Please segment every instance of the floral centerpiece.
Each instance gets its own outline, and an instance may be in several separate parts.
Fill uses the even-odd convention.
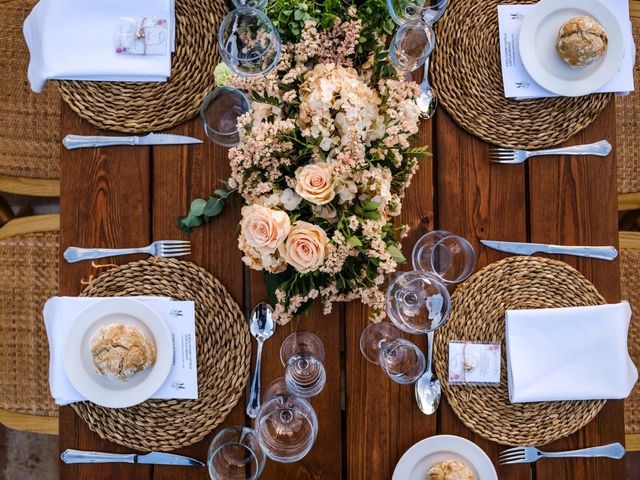
[[[384,49],[385,35],[393,30],[383,1],[372,0],[356,5],[328,1],[322,4],[275,0],[266,10],[283,37],[282,57],[276,68],[262,77],[235,77],[223,65],[216,68],[216,83],[240,88],[252,97],[252,109],[238,119],[240,143],[228,151],[232,177],[209,200],[195,199],[187,216],[178,219],[178,225],[187,231],[220,212],[224,199],[238,193],[243,203],[238,244],[243,253],[243,262],[252,269],[265,271],[276,300],[275,317],[281,324],[304,311],[313,301],[321,301],[325,314],[330,312],[334,303],[357,299],[369,306],[373,321],[384,317],[385,299],[380,287],[403,259],[399,242],[407,228],[394,225],[393,218],[400,214],[403,194],[427,149],[410,145],[418,132],[419,111],[414,99],[421,93],[417,84],[400,79],[387,61]]]

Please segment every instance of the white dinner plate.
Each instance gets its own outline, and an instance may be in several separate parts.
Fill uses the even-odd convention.
[[[430,467],[439,461],[448,460],[461,460],[473,474],[476,480],[498,480],[497,473],[491,461],[482,449],[467,439],[451,435],[437,435],[425,439],[413,445],[401,458],[394,471],[392,480],[425,480]]]
[[[623,33],[619,23],[614,14],[604,4],[597,0],[541,0],[524,18],[519,36],[519,49],[523,64],[530,75],[540,86],[554,93],[564,96],[580,96],[593,93],[608,83],[617,72],[623,59],[624,51]],[[608,46],[603,57],[589,66],[572,68],[564,62],[556,50],[557,39],[561,25],[570,18],[577,15],[591,16],[601,24],[608,36]]]
[[[170,372],[173,360],[173,344],[171,332],[161,316],[151,308],[140,301],[124,298],[111,298],[92,305],[82,312],[73,323],[66,341],[64,356],[64,368],[69,380],[79,393],[92,402],[105,407],[114,408],[123,408],[136,405],[150,398],[162,385]],[[156,362],[149,368],[136,374],[126,382],[113,380],[97,372],[93,364],[90,341],[101,327],[114,323],[137,326],[151,339],[156,349]]]

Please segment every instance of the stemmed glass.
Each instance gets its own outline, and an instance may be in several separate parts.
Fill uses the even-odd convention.
[[[414,270],[430,272],[437,276],[441,281],[447,284],[456,284],[468,278],[474,270],[476,262],[476,256],[472,245],[465,239],[443,230],[437,230],[423,235],[415,244],[412,253],[412,262]]]
[[[255,480],[260,476],[266,460],[265,454],[259,444],[256,433],[253,429],[243,426],[233,426],[221,430],[214,438],[210,445],[208,452],[208,468],[211,479],[216,480]]]
[[[304,399],[293,395],[277,394],[262,404],[255,420],[255,427],[259,443],[267,456],[272,460],[283,463],[293,463],[303,458],[311,449],[316,439],[318,430],[318,422],[316,413],[310,403]]]
[[[360,337],[360,348],[363,355],[369,362],[379,366],[395,383],[406,384],[414,383],[422,374],[426,365],[426,361],[424,355],[416,345],[409,341],[402,338],[400,330],[389,322],[382,322],[369,325],[364,329]]]
[[[223,20],[218,32],[219,51],[224,62],[235,73],[240,76],[250,77],[266,74],[276,66],[281,56],[281,42],[279,33],[266,15],[261,11],[255,8],[244,6],[231,11]]]
[[[404,23],[397,29],[390,43],[389,50],[389,57],[391,62],[396,69],[403,74],[412,72],[423,65],[435,46],[435,34],[431,26],[421,21]]]
[[[450,0],[437,0],[433,1],[425,0],[387,0],[387,8],[391,17],[398,26],[408,22],[422,21],[430,25],[432,25],[441,18],[450,2]]]
[[[326,383],[326,372],[323,363],[325,351],[322,342],[315,334],[308,332],[294,332],[287,337],[281,345],[280,354],[281,361],[285,367],[285,373],[284,378],[289,391],[294,395],[305,398],[314,396],[321,392]]]

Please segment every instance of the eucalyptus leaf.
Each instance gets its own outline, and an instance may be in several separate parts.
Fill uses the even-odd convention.
[[[208,217],[215,217],[221,213],[225,202],[221,199],[213,197],[210,197],[208,201],[206,202],[206,206],[203,211],[204,215]]]
[[[196,198],[191,202],[189,216],[199,216],[203,214],[205,207],[207,203],[204,199],[198,198]]]

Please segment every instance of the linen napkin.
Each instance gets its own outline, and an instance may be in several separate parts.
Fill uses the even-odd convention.
[[[512,403],[565,400],[618,399],[627,397],[639,377],[629,355],[627,345],[627,335],[632,312],[627,301],[621,303],[597,306],[524,310],[510,310],[506,312],[506,342],[509,396]]]
[[[547,90],[536,83],[524,67],[520,56],[518,39],[522,22],[526,15],[536,5],[498,5],[498,11],[501,63],[504,89],[506,97],[521,100],[536,98],[556,97],[558,95]],[[611,92],[625,95],[634,90],[633,68],[635,59],[635,47],[633,39],[631,23],[629,19],[629,5],[628,0],[611,0],[606,3],[609,8],[619,20],[622,28],[624,39],[624,57],[617,74],[597,92]]]
[[[152,397],[156,399],[198,399],[195,332],[195,316],[194,301],[174,301],[165,297],[126,297],[141,301],[161,315],[172,333],[174,348],[173,364],[166,381]],[[64,370],[63,352],[70,327],[80,313],[90,306],[106,299],[99,297],[53,297],[46,302],[43,312],[45,325],[48,338],[50,354],[49,371],[49,380],[51,393],[57,405],[63,405],[86,400],[71,384]]]
[[[47,79],[89,80],[96,81],[140,81],[159,82],[166,81],[170,74],[171,66],[171,55],[175,42],[175,21],[174,0],[39,0],[25,21],[23,28],[24,37],[30,52],[28,75],[32,90],[37,93],[41,92]],[[120,17],[153,17],[167,19],[168,45],[167,53],[163,55],[131,55],[115,53],[115,38]]]

